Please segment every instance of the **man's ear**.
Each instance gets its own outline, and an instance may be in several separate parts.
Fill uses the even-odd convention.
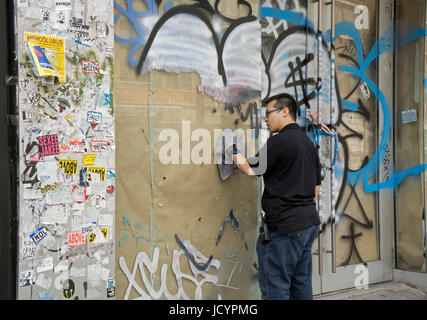
[[[286,105],[282,110],[283,110],[283,116],[287,117],[288,115],[289,117],[290,111],[289,113],[289,109]]]

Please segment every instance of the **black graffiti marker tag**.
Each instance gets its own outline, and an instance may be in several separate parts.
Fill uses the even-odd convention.
[[[311,78],[304,79],[303,68],[309,64],[310,62],[314,60],[314,56],[312,53],[308,53],[303,61],[298,57],[296,57],[295,65],[290,61],[288,65],[290,69],[290,72],[286,79],[284,84],[285,88],[294,88],[295,97],[298,101],[298,87],[301,87],[303,98],[297,102],[297,106],[298,116],[300,116],[300,106],[305,104],[308,109],[310,109],[310,105],[309,101],[316,97],[316,93],[314,90],[309,94],[307,96],[307,85],[316,85],[316,91],[320,90],[321,86],[321,79],[318,79],[317,84],[315,79]],[[290,81],[292,77],[292,83]],[[295,78],[298,76],[298,79]]]
[[[209,266],[210,265],[213,258],[212,254],[204,265],[199,265],[195,260],[195,259],[188,250],[176,234],[175,233],[175,238],[177,243],[184,252],[188,258],[196,268],[200,271],[205,271]]]

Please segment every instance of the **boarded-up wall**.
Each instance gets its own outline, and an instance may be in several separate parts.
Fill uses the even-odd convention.
[[[252,42],[234,42],[230,19],[247,16],[250,12],[246,7],[237,5],[237,1],[222,1],[216,10],[211,0],[212,11],[184,5],[194,5],[195,1],[163,1],[159,8],[153,0],[143,3],[116,1],[116,62],[115,69],[117,159],[116,259],[118,266],[116,274],[117,299],[143,299],[244,299],[248,297],[251,277],[258,210],[258,180],[235,172],[223,182],[213,158],[215,145],[222,130],[227,128],[240,129],[248,145],[254,147],[257,143],[254,132],[259,95],[250,85],[251,77],[239,79],[233,76],[243,72],[239,59],[245,59],[245,52],[232,55],[234,46],[240,50],[248,48],[246,55],[260,53],[250,46]],[[220,39],[228,28],[230,35],[224,47],[223,59],[218,59],[217,49],[207,25],[213,25]],[[165,164],[161,157],[174,140],[172,136],[178,138],[178,163]],[[137,63],[149,37],[154,39],[141,73],[137,75]],[[252,20],[240,21],[236,29],[244,39],[252,35],[245,33],[244,27],[253,25]],[[218,60],[226,66],[227,85],[219,71]],[[134,37],[140,42],[139,46],[125,41]],[[256,1],[251,1],[252,13],[257,11]],[[261,79],[260,63],[254,71]],[[166,156],[172,156],[174,151],[170,148]],[[139,21],[137,15],[144,16]],[[174,30],[173,38],[168,38]]]

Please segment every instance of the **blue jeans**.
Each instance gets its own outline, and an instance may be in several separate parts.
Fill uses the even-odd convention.
[[[259,271],[258,278],[263,300],[313,300],[312,287],[312,257],[311,253],[312,245],[318,234],[318,226],[312,226],[302,230],[294,232],[284,236],[277,230],[269,233],[271,240],[267,243],[262,243],[261,239],[258,239],[256,247],[258,257]]]

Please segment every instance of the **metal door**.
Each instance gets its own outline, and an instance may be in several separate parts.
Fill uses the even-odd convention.
[[[381,190],[376,183],[389,179],[392,172],[392,119],[390,115],[393,102],[393,91],[392,51],[393,45],[392,22],[394,9],[392,1],[322,0],[308,2],[308,20],[314,21],[319,47],[327,45],[330,62],[327,70],[322,69],[322,57],[318,58],[317,70],[319,79],[330,77],[330,107],[321,102],[322,92],[317,95],[317,104],[322,123],[329,124],[330,134],[325,133],[320,127],[314,135],[320,146],[319,152],[322,164],[324,177],[318,203],[318,208],[322,218],[322,224],[317,243],[313,246],[313,275],[314,295],[349,288],[366,288],[372,284],[392,279],[393,209],[393,193],[389,190]]]

